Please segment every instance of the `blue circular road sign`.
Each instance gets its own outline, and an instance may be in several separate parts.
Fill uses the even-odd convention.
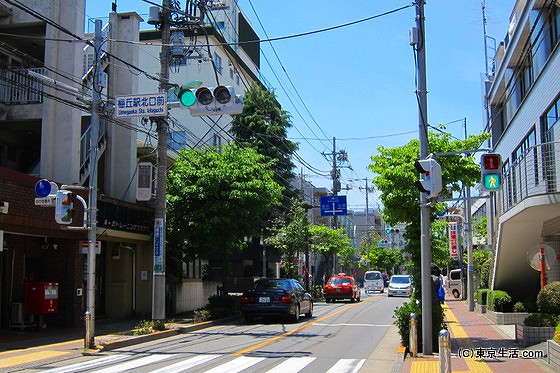
[[[35,192],[38,197],[47,197],[51,192],[52,187],[50,181],[49,181],[45,179],[40,179],[35,185]]]

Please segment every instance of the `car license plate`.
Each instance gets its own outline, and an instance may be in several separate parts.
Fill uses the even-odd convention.
[[[259,303],[270,303],[270,297],[259,297]]]
[[[341,292],[341,289],[339,288],[334,289],[337,291],[335,292]]]

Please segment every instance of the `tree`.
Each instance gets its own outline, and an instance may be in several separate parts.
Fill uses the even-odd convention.
[[[245,237],[258,233],[260,216],[281,203],[282,187],[274,181],[273,172],[270,168],[270,161],[250,148],[242,148],[234,144],[227,144],[221,152],[214,148],[181,150],[180,156],[168,174],[167,185],[167,240],[173,257],[187,261],[201,254],[209,255],[213,254],[222,258],[223,267],[222,278],[224,291],[227,291],[227,262],[230,251],[241,249]],[[178,263],[170,263],[172,268]]]
[[[301,201],[294,198],[291,202],[291,207],[286,214],[278,218],[270,231],[270,236],[266,238],[266,244],[278,249],[282,255],[284,262],[283,268],[287,278],[299,278],[297,261],[300,253],[304,251],[308,242],[308,228],[309,226],[308,217]]]
[[[288,199],[295,196],[290,183],[294,176],[293,171],[294,165],[291,158],[297,149],[297,144],[287,139],[287,131],[292,126],[289,114],[281,108],[274,93],[252,82],[248,90],[244,94],[244,105],[242,113],[233,117],[230,131],[234,136],[237,143],[244,147],[252,147],[260,154],[264,155],[268,160],[274,160],[271,166],[274,171],[276,182],[284,187],[284,194]]]
[[[344,260],[348,265],[348,252],[352,252],[353,248],[352,249],[350,238],[344,234],[344,228],[335,229],[327,227],[323,225],[312,225],[309,227],[310,235],[311,250],[315,253],[322,254],[326,261],[327,272],[331,271],[333,275],[335,271],[333,260],[335,256],[344,255]]]
[[[420,222],[420,193],[414,184],[419,177],[414,167],[414,162],[419,158],[419,141],[415,139],[401,147],[393,148],[378,147],[379,154],[371,156],[372,163],[367,168],[377,175],[372,180],[377,189],[381,192],[380,198],[384,206],[383,217],[388,224],[393,225],[400,223],[407,224],[405,236],[408,241],[407,250],[411,255],[413,273],[416,285],[415,292],[420,291]],[[437,159],[442,169],[442,183],[445,192],[447,187],[454,191],[460,191],[462,182],[469,187],[473,186],[480,178],[480,167],[471,156],[467,157],[457,153],[457,155],[443,156]],[[428,138],[430,147],[429,152],[435,154],[446,152],[458,152],[465,150],[477,149],[490,136],[486,133],[473,135],[464,140],[454,140],[449,133],[429,131]],[[436,206],[437,210],[442,210],[441,206]],[[434,213],[432,220],[436,217]]]

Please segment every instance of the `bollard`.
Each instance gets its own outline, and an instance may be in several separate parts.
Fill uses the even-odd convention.
[[[88,349],[93,346],[91,346],[91,342],[92,338],[91,333],[91,313],[87,310],[84,315],[85,324],[85,328],[86,332],[85,331],[84,348]]]
[[[418,350],[417,341],[417,323],[416,314],[411,312],[410,317],[409,342],[410,353],[412,357],[416,357],[417,355]]]
[[[451,346],[450,335],[448,331],[444,329],[439,332],[439,357],[440,373],[451,373]]]

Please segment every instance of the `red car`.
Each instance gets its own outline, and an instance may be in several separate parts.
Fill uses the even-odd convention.
[[[329,278],[326,284],[323,289],[323,295],[327,303],[332,302],[336,300],[343,299],[348,299],[352,302],[357,301],[358,303],[361,299],[361,292],[354,278],[345,274],[338,274]]]

